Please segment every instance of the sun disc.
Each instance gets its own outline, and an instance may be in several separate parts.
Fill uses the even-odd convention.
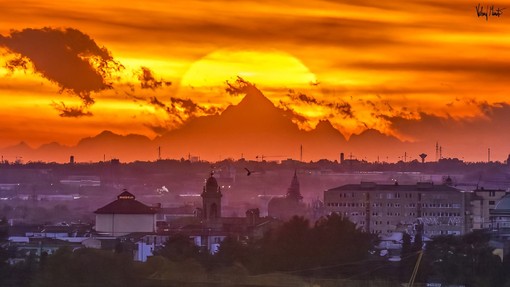
[[[239,76],[262,87],[273,88],[293,88],[307,85],[311,82],[316,82],[316,76],[297,58],[287,53],[279,51],[237,50],[223,49],[211,53],[192,64],[181,80],[181,87],[205,88],[224,87],[225,81],[234,79]]]

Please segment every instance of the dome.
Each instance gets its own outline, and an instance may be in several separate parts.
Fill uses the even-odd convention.
[[[218,184],[216,179],[212,175],[207,179],[205,189],[206,192],[218,192]]]
[[[495,210],[510,210],[510,195],[506,195],[508,196],[503,197],[497,204],[495,208]]]

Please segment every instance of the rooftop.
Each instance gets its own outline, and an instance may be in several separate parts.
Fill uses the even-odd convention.
[[[96,210],[94,213],[99,214],[156,214],[157,210],[140,202],[136,200],[134,195],[130,193],[125,189],[117,198],[118,199]]]
[[[377,184],[373,182],[363,182],[359,184],[349,184],[341,186],[327,190],[328,191],[354,191],[359,190],[361,191],[366,190],[389,191],[400,191],[400,192],[421,190],[428,191],[439,191],[444,192],[459,191],[459,189],[446,185],[435,185],[430,182],[419,182],[416,184],[409,185],[399,184]]]

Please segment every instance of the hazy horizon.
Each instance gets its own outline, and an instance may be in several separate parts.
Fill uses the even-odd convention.
[[[149,2],[143,5],[122,1],[99,1],[36,3],[0,3],[5,15],[0,22],[0,96],[4,104],[0,109],[2,138],[0,142],[0,151],[10,162],[21,158],[25,161],[46,160],[66,161],[72,153],[81,161],[100,160],[104,157],[119,158],[125,161],[154,159],[158,157],[157,147],[162,146],[162,158],[178,158],[191,154],[209,160],[232,157],[256,158],[261,156],[300,159],[303,145],[303,160],[339,159],[340,152],[359,160],[392,162],[419,159],[418,154],[426,153],[428,162],[440,158],[457,158],[468,161],[505,161],[509,153],[510,135],[503,132],[510,121],[510,105],[506,85],[510,60],[509,43],[503,40],[510,28],[506,14],[487,18],[478,16],[473,2],[463,0],[452,3],[411,1],[385,3],[369,0],[360,2],[298,1],[281,3],[246,1],[231,6],[228,2],[176,1],[171,3]],[[254,85],[267,100],[252,101],[243,108],[239,107],[247,93],[239,89],[239,77]],[[102,153],[94,148],[59,149],[58,145],[81,146],[85,140],[90,146],[107,145]],[[103,130],[124,136],[111,141],[96,141]],[[44,146],[36,152],[11,147],[23,141],[33,148]],[[249,133],[253,127],[248,114],[265,123],[261,128]],[[202,143],[204,130],[216,133],[206,143]],[[494,5],[504,8],[510,3],[503,1]],[[228,116],[231,110],[243,110],[235,116]],[[436,155],[436,143],[440,146],[441,155]],[[267,116],[257,116],[258,108]],[[136,139],[125,135],[142,135]]]

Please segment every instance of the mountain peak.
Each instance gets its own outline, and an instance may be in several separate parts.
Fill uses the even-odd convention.
[[[257,110],[261,110],[274,109],[275,107],[273,103],[269,99],[263,95],[261,91],[253,85],[247,85],[243,90],[245,95],[243,99],[239,103],[236,107],[242,108],[244,107]]]
[[[326,120],[320,120],[318,124],[316,125],[315,130],[336,130],[333,126],[329,120],[325,119]]]

